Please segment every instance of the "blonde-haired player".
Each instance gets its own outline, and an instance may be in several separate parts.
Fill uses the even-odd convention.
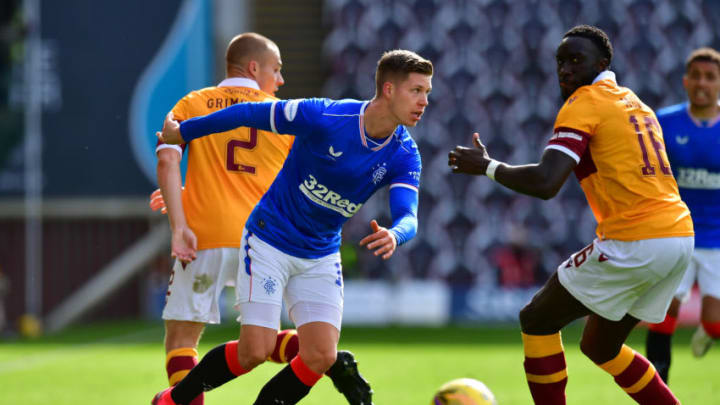
[[[170,385],[176,385],[197,363],[197,346],[206,323],[220,322],[219,303],[220,293],[226,285],[234,283],[238,273],[242,232],[247,217],[280,171],[292,145],[293,136],[269,136],[253,128],[242,127],[181,146],[159,143],[157,149],[158,160],[157,175],[162,197],[155,194],[151,204],[157,210],[165,205],[172,230],[172,254],[177,260],[172,270],[163,317],[165,321],[166,368]],[[276,100],[274,94],[284,82],[281,72],[282,63],[279,48],[273,41],[256,33],[245,33],[232,38],[226,52],[226,78],[219,85],[191,92],[181,99],[172,110],[173,116],[180,121],[210,113],[238,103]],[[333,369],[328,373],[336,386],[352,404],[369,403],[371,389],[358,373],[351,352],[341,352]],[[276,362],[288,362],[297,354],[299,346],[296,330],[279,331],[271,359]],[[180,166],[183,149],[187,149],[188,168],[183,192]],[[201,394],[191,404],[199,405],[204,402]],[[235,347],[241,352],[249,348]]]

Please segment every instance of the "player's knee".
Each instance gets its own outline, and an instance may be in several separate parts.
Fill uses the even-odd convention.
[[[260,348],[256,348],[241,352],[238,353],[238,360],[241,366],[246,370],[252,369],[265,362],[272,352],[265,351]]]
[[[337,348],[323,348],[317,347],[312,349],[302,352],[300,356],[305,364],[314,371],[319,373],[323,373],[326,371],[335,363],[337,355]]]
[[[541,314],[536,310],[536,307],[532,302],[523,307],[519,314],[519,319],[522,331],[527,334],[541,334],[543,325]]]
[[[592,361],[597,364],[602,364],[615,358],[619,353],[621,348],[595,339],[584,336],[580,343],[581,352]]]

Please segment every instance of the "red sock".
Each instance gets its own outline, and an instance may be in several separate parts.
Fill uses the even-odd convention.
[[[278,363],[286,363],[290,361],[298,354],[299,348],[299,342],[296,329],[287,329],[278,332],[275,348],[268,360]]]
[[[297,356],[290,361],[290,367],[292,368],[293,372],[300,381],[307,386],[310,387],[314,386],[317,381],[321,378],[323,374],[316,373],[307,366],[302,360],[300,356]]]
[[[530,392],[536,405],[566,405],[565,388],[567,381],[567,372],[560,332],[552,335],[532,335],[522,334],[525,357],[524,366]]]
[[[198,354],[195,348],[180,348],[172,350],[166,355],[166,369],[170,386],[174,386],[187,375],[190,371],[198,362]],[[204,395],[201,394],[191,401],[189,405],[204,405]]]
[[[655,324],[649,324],[649,330],[654,332],[663,334],[667,335],[671,335],[675,332],[677,325],[678,319],[668,314],[665,318],[663,322]]]
[[[702,323],[703,327],[708,335],[714,339],[720,339],[720,322],[709,322],[703,321]]]
[[[653,366],[648,361],[645,357],[637,353],[627,346],[623,345],[619,354],[613,359],[605,363],[598,365],[603,369],[614,377],[616,383],[638,403],[642,405],[677,405],[681,403],[673,394],[657,373]]]
[[[251,370],[245,370],[240,364],[238,360],[238,349],[237,351],[238,341],[236,340],[230,341],[225,344],[225,358],[228,368],[235,376],[239,376],[246,373]]]

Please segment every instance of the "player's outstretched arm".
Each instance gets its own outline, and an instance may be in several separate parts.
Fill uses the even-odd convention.
[[[176,144],[187,143],[197,138],[217,133],[222,133],[240,127],[248,127],[275,132],[271,120],[271,116],[275,102],[247,102],[234,105],[204,116],[191,118],[179,123],[173,119],[170,113],[166,118],[162,131],[156,132],[159,140],[168,144]]]
[[[359,242],[360,246],[367,246],[368,250],[373,250],[374,256],[382,255],[383,260],[386,260],[390,258],[394,252],[397,246],[397,241],[394,233],[387,229],[378,225],[377,221],[373,219],[370,223],[373,232],[364,238]]]
[[[539,163],[533,164],[514,166],[499,162],[490,158],[485,147],[479,139],[479,135],[475,133],[472,138],[476,148],[470,148],[458,146],[448,154],[448,164],[454,173],[461,173],[479,175],[486,175],[501,184],[515,191],[542,199],[549,199],[556,195],[577,163],[573,158],[562,152],[552,149],[546,149]]]

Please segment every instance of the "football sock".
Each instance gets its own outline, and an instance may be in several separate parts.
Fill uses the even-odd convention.
[[[566,403],[565,388],[567,381],[567,371],[561,336],[560,332],[550,335],[534,335],[522,334],[525,357],[524,366],[526,377],[531,394],[536,405],[561,405]]]
[[[216,347],[209,351],[195,367],[175,386],[171,392],[171,396],[174,402],[179,405],[189,405],[194,398],[203,393],[218,387],[242,374],[249,372],[251,370],[246,370],[238,363],[237,350],[238,341],[231,341]]]
[[[647,358],[653,365],[664,382],[667,384],[669,380],[669,370],[671,363],[671,351],[672,335],[656,332],[652,330],[649,330],[646,339],[646,352]]]
[[[174,385],[185,377],[189,372],[198,362],[198,352],[193,348],[188,347],[184,348],[180,348],[172,350],[166,355],[166,369],[170,386]]]
[[[167,354],[166,361],[166,369],[170,386],[174,386],[187,375],[194,366],[198,364],[198,351],[194,348],[187,347],[172,350]],[[189,405],[204,405],[204,396],[202,393],[191,401]]]
[[[650,362],[641,355],[637,353],[628,346],[623,345],[619,354],[613,359],[598,366],[613,376],[616,383],[632,398],[638,403],[642,405],[676,405],[680,403],[660,377]]]
[[[667,314],[663,322],[655,324],[649,324],[649,330],[654,332],[663,334],[670,335],[674,334],[677,326],[678,318]]]
[[[262,389],[253,405],[290,405],[295,404],[308,394],[311,388],[322,376],[322,374],[318,374],[311,370],[302,360],[300,356],[296,356],[293,360],[269,381]]]
[[[299,350],[299,343],[297,331],[293,329],[287,329],[278,332],[275,347],[272,354],[268,359],[269,360],[276,363],[286,363],[292,360],[297,354]]]
[[[705,331],[711,338],[716,339],[720,339],[720,322],[710,322],[702,321],[703,329],[704,327]]]

